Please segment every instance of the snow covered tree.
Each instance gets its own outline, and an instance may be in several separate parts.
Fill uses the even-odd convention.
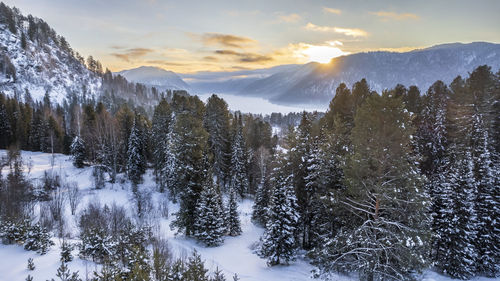
[[[85,145],[83,141],[83,139],[78,136],[75,136],[72,143],[70,148],[72,157],[73,157],[73,165],[78,168],[83,168],[86,154],[85,153]]]
[[[61,245],[60,260],[60,261],[66,263],[71,262],[73,259],[72,253],[71,253],[73,249],[73,245],[69,242],[65,240],[64,239]]]
[[[146,168],[146,160],[144,151],[145,145],[140,126],[139,122],[139,115],[136,115],[128,141],[127,162],[127,171],[128,177],[131,181],[135,189],[142,180],[142,176],[145,172]]]
[[[500,155],[499,150],[495,151],[495,142],[500,142],[495,136],[495,120],[500,118],[497,110],[495,110],[495,105],[500,103],[500,80],[491,72],[491,68],[487,66],[480,66],[472,72],[466,82],[466,90],[470,98],[464,98],[463,104],[470,109],[470,141],[472,149],[471,153],[473,164],[473,172],[475,181],[477,185],[477,197],[475,205],[478,223],[477,236],[475,240],[478,255],[477,266],[477,273],[489,276],[495,276],[500,274],[500,247],[496,241],[500,241],[500,220],[496,219],[500,217],[500,200],[497,190],[500,177],[499,168]]]
[[[473,174],[473,164],[470,151],[460,151],[458,147],[454,145],[451,147],[452,155],[449,159],[452,163],[445,173],[446,182],[441,193],[445,208],[443,211],[447,213],[443,216],[448,226],[438,230],[440,243],[443,247],[436,258],[436,266],[446,274],[452,277],[462,279],[467,279],[471,277],[475,274],[476,268],[477,252],[475,246],[475,242],[478,226],[474,203],[476,196],[476,185]]]
[[[256,192],[254,204],[252,208],[252,221],[262,226],[265,226],[267,221],[268,206],[269,206],[271,194],[270,178],[267,172],[267,166],[264,165],[262,175],[261,182],[258,187]]]
[[[232,147],[231,162],[231,188],[237,191],[240,196],[242,196],[248,192],[249,182],[248,180],[247,163],[246,147],[245,142],[242,131],[242,122],[241,117],[236,119],[237,125]]]
[[[214,186],[212,173],[209,172],[202,189],[199,200],[196,207],[196,220],[194,226],[196,238],[207,246],[220,246],[223,242],[223,236],[226,231],[226,227],[224,223],[224,214],[220,189]]]
[[[443,175],[444,169],[446,169],[446,152],[448,144],[448,120],[450,115],[449,106],[451,93],[447,86],[441,81],[436,81],[428,90],[426,95],[423,99],[423,107],[417,132],[417,149],[422,158],[420,165],[421,173],[425,175],[428,179],[426,188],[431,200],[430,212],[432,217],[432,222],[431,226],[433,233],[438,233],[448,225],[445,212],[445,202],[442,197],[445,190],[444,184],[448,181]],[[432,247],[432,256],[435,258],[440,255],[440,250],[447,247],[441,244],[441,240],[437,236],[433,236]],[[453,82],[460,83],[460,79]]]
[[[297,247],[297,242],[295,236],[299,215],[297,211],[297,204],[293,186],[293,180],[288,170],[287,159],[283,157],[279,161],[278,165],[273,171],[273,190],[268,215],[268,220],[265,232],[261,238],[261,245],[259,251],[259,255],[267,259],[267,264],[270,266],[281,264],[287,264],[295,259],[295,254]]]
[[[231,189],[229,195],[228,205],[226,209],[227,211],[227,221],[226,219],[228,235],[233,236],[237,236],[241,234],[242,233],[241,224],[238,211],[238,206],[237,202],[236,193],[234,189]]]
[[[402,98],[394,98],[386,92],[382,96],[371,95],[357,111],[354,128],[351,136],[353,151],[346,164],[345,173],[348,188],[340,203],[352,214],[350,223],[339,230],[336,236],[316,250],[314,263],[319,267],[319,275],[326,276],[330,273],[338,271],[343,272],[358,271],[361,280],[406,280],[412,278],[412,273],[420,271],[427,266],[427,246],[428,234],[427,229],[429,220],[426,214],[427,202],[422,190],[423,180],[418,172],[417,162],[411,150],[411,137],[414,132],[409,115],[404,109]]]
[[[213,94],[207,101],[206,108],[203,120],[203,124],[209,135],[208,140],[208,144],[214,157],[213,160],[214,161],[213,165],[214,173],[219,184],[224,187],[229,180],[230,167],[231,161],[231,147],[230,136],[229,113],[227,102]]]

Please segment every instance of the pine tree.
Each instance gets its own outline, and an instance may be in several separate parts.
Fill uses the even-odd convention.
[[[202,126],[201,120],[192,115],[189,111],[176,116],[176,121],[174,131],[175,154],[176,168],[175,181],[176,189],[179,190],[180,205],[179,210],[175,215],[176,217],[172,223],[172,227],[178,227],[178,232],[183,232],[188,236],[193,234],[193,227],[197,216],[196,211],[197,203],[199,199],[203,184],[206,179],[206,173],[203,159],[208,157],[206,152],[207,138],[207,133]]]
[[[281,159],[273,172],[273,185],[274,187],[268,214],[268,221],[266,226],[266,230],[261,239],[262,244],[259,250],[259,255],[268,259],[266,263],[270,266],[281,264],[287,264],[295,259],[295,255],[297,244],[295,237],[299,215],[297,211],[297,204],[292,181],[292,176],[288,174],[286,161],[288,159]]]
[[[327,276],[331,272],[339,271],[343,272],[358,271],[361,280],[378,280],[382,279],[407,280],[412,278],[411,272],[418,272],[426,267],[428,233],[426,229],[429,221],[426,212],[427,202],[422,192],[423,180],[418,174],[417,163],[411,150],[411,137],[414,131],[412,127],[409,114],[405,111],[401,98],[395,98],[385,92],[382,96],[371,95],[357,111],[354,128],[351,136],[353,151],[346,164],[345,173],[348,188],[340,202],[352,216],[349,224],[340,229],[334,238],[328,241],[316,251],[314,263],[319,266],[319,275]]]
[[[155,109],[152,121],[152,139],[154,144],[153,149],[153,154],[155,178],[158,188],[162,193],[165,189],[167,176],[166,172],[167,170],[166,164],[169,163],[167,155],[169,153],[169,140],[168,136],[170,131],[171,117],[171,110],[169,105],[165,99],[162,99]]]
[[[232,176],[231,181],[231,188],[237,191],[240,196],[242,196],[248,192],[249,184],[248,180],[247,163],[246,147],[245,142],[242,131],[242,121],[240,116],[237,121],[237,125],[232,147],[231,164],[231,172]]]
[[[242,232],[238,209],[236,194],[235,190],[231,189],[230,191],[227,209],[227,226],[228,234],[231,236],[237,236],[241,234]]]
[[[196,207],[196,220],[194,225],[196,238],[207,246],[220,246],[223,242],[223,236],[225,233],[226,228],[224,224],[224,215],[221,196],[220,189],[215,187],[213,183],[213,177],[210,171],[203,186],[203,189],[200,194],[200,198]]]
[[[208,140],[208,144],[214,157],[213,162],[214,173],[217,178],[217,181],[224,187],[229,178],[230,169],[229,164],[232,164],[231,159],[230,127],[229,122],[229,112],[227,103],[222,99],[213,94],[207,101],[203,122],[205,128],[209,134]]]
[[[138,184],[142,181],[142,175],[144,174],[146,167],[146,161],[144,151],[144,145],[142,133],[140,127],[139,120],[139,116],[136,116],[131,132],[130,136],[128,140],[127,163],[127,171],[128,177],[131,181],[135,190]]]

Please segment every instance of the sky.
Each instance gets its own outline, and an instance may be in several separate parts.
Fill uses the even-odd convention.
[[[195,73],[201,71],[233,71],[264,68],[284,64],[306,63],[312,61],[327,63],[334,57],[360,52],[381,50],[402,51],[423,48],[443,43],[484,41],[500,43],[500,0],[425,0],[417,1],[395,0],[352,0],[348,1],[304,0],[201,1],[181,0],[174,1],[154,0],[2,0],[8,5],[18,7],[24,15],[31,14],[44,20],[69,42],[75,50],[85,56],[92,55],[113,72],[145,65],[155,66],[181,73]]]

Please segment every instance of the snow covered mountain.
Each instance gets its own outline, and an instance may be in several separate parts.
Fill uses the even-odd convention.
[[[17,24],[0,23],[0,91],[10,95],[24,96],[27,89],[34,100],[41,100],[47,92],[53,101],[60,103],[69,93],[84,94],[88,96],[96,96],[102,83],[100,77],[86,68],[82,61],[76,58],[75,54],[64,38],[56,34],[43,20],[30,16],[26,17],[20,14],[17,9],[12,9],[2,6],[2,12],[7,20],[11,20]]]
[[[180,77],[176,73],[162,69],[157,67],[147,66],[142,66],[137,68],[126,70],[121,71],[116,73],[124,77],[129,81],[144,84],[149,86],[153,86],[161,90],[190,90],[190,86]]]
[[[349,86],[365,77],[372,88],[378,92],[395,87],[398,82],[408,87],[414,85],[418,86],[422,93],[426,91],[431,84],[438,80],[449,83],[458,75],[465,76],[479,65],[489,65],[495,73],[500,67],[500,44],[480,42],[466,44],[456,43],[438,45],[424,49],[401,53],[380,51],[376,52],[359,53],[335,58],[328,64],[322,64],[314,62],[302,65],[287,65],[264,69],[229,72],[205,72],[193,74],[181,74],[184,78],[189,78],[193,89],[197,92],[205,93],[210,92],[262,97],[274,103],[286,105],[296,105],[301,104],[322,105],[327,104],[333,98],[335,91],[339,84],[343,82]]]
[[[275,74],[269,77],[255,81],[240,91],[240,95],[257,95],[268,99],[276,103],[287,104],[307,103],[316,104],[326,103],[332,99],[339,84],[343,82],[349,86],[365,77],[372,89],[380,92],[385,89],[393,88],[398,83],[408,86],[417,85],[424,93],[429,86],[437,80],[449,83],[458,75],[465,76],[479,65],[489,65],[495,73],[500,67],[500,44],[480,42],[467,44],[460,43],[439,45],[429,48],[402,53],[388,52],[379,52],[359,53],[335,58],[328,64],[310,63],[285,72]]]

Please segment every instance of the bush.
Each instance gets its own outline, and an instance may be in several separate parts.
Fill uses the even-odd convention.
[[[20,223],[12,222],[4,222],[1,224],[0,237],[4,243],[11,244],[16,243],[20,244],[24,244],[24,248],[27,250],[36,251],[42,255],[46,253],[54,243],[51,239],[51,234],[44,228],[38,223],[34,225],[30,225],[29,221],[26,220]]]
[[[40,254],[45,254],[54,244],[51,239],[51,234],[38,223],[30,228],[26,235],[24,244],[24,248],[27,250],[36,251]]]

